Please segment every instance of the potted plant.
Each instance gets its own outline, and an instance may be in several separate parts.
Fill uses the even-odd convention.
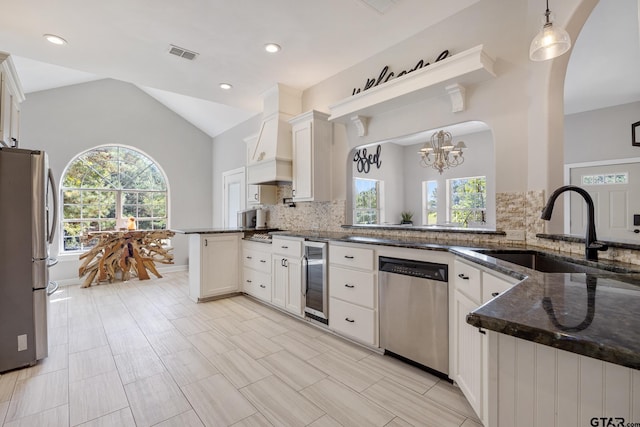
[[[404,211],[406,212],[401,212],[401,217],[402,219],[401,224],[413,224],[412,220],[413,214],[412,212]]]

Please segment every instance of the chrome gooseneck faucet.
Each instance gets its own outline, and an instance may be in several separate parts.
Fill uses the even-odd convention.
[[[551,195],[541,214],[541,219],[546,220],[550,220],[555,202],[559,195],[567,191],[572,191],[576,192],[582,196],[587,204],[588,211],[587,214],[587,225],[585,241],[585,255],[587,260],[598,261],[598,251],[604,251],[608,249],[608,246],[602,243],[597,241],[595,223],[594,202],[588,192],[580,187],[572,185],[567,185],[557,188]]]

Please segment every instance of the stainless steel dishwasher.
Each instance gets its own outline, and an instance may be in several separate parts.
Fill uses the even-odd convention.
[[[385,351],[417,363],[444,374],[449,374],[448,339],[448,265],[384,257],[379,257],[379,278],[380,344]]]

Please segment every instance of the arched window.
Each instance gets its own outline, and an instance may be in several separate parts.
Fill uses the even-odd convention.
[[[86,249],[89,245],[83,244],[80,237],[86,232],[95,231],[108,231],[126,227],[127,219],[134,216],[138,230],[166,229],[168,220],[167,211],[168,201],[167,182],[164,174],[158,165],[146,155],[134,149],[122,146],[101,146],[82,153],[74,158],[67,166],[62,178],[61,189],[63,251],[76,251]]]

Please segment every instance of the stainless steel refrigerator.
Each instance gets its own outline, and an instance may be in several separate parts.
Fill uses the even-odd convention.
[[[58,287],[54,282],[50,285],[48,267],[53,264],[49,256],[49,246],[53,240],[56,224],[56,190],[46,153],[42,151],[0,147],[0,372],[34,364],[48,355],[47,320],[48,297]]]

